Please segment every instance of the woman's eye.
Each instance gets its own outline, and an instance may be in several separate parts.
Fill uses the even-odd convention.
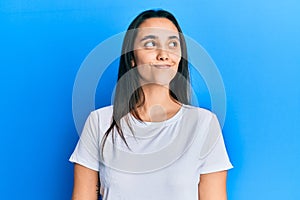
[[[151,41],[147,42],[143,45],[146,47],[152,47],[156,46],[155,42],[154,41]]]
[[[178,46],[178,42],[174,41],[173,41],[169,43],[169,47],[174,48]]]

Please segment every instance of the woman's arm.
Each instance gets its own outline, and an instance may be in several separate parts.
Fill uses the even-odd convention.
[[[81,165],[75,163],[74,166],[74,185],[72,197],[72,200],[98,200],[99,188],[98,182],[99,184],[99,177],[98,172],[85,167]]]
[[[201,174],[200,176],[200,180],[198,192],[199,194],[199,200],[227,200],[226,184],[227,172],[228,171],[219,171],[221,172],[216,172],[205,174]]]

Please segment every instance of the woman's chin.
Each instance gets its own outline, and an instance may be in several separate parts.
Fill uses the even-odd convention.
[[[174,77],[174,76],[160,74],[160,75],[147,79],[142,79],[140,83],[141,83],[141,86],[146,85],[150,85],[150,84],[163,86],[168,87],[169,87],[170,82],[171,82]]]

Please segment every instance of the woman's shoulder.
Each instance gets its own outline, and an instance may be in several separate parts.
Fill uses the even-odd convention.
[[[99,124],[104,124],[111,123],[112,116],[113,112],[113,105],[108,105],[110,106],[106,106],[96,109],[90,113],[90,117],[95,120],[97,120],[97,121],[101,123]]]
[[[98,130],[102,131],[108,129],[112,121],[113,107],[112,105],[108,105],[110,106],[105,106],[94,110],[90,112],[90,113],[87,120],[89,125],[94,127],[97,131]]]
[[[200,107],[196,106],[183,104],[183,107],[187,114],[192,113],[197,113],[199,115],[206,117],[211,117],[216,114],[213,113],[213,112],[205,108]]]
[[[93,111],[92,112],[92,113],[104,115],[108,114],[112,114],[113,110],[113,105],[109,105],[107,106],[106,106],[96,109]]]

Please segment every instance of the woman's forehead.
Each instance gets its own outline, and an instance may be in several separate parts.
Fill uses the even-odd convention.
[[[147,34],[149,33],[161,35],[179,35],[177,27],[173,24],[173,22],[166,18],[150,18],[141,23],[141,24],[138,28],[138,33],[143,34]]]
[[[150,22],[145,22],[145,24],[143,23],[138,29],[137,39],[138,38],[142,38],[146,36],[150,35],[154,36],[158,38],[172,38],[177,37],[179,40],[179,33],[176,27],[172,22],[167,19],[169,23],[168,24],[158,20],[153,21],[149,23]],[[150,20],[153,18],[149,19]]]
[[[142,29],[138,29],[138,33],[136,37],[137,40],[145,38],[154,39],[180,39],[179,34],[178,32],[167,30],[169,29],[153,28],[140,28]]]

